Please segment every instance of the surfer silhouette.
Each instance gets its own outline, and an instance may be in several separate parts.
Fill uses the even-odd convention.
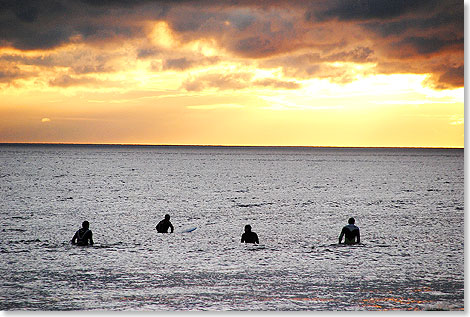
[[[339,244],[341,244],[344,235],[345,239],[344,243],[347,244],[356,244],[360,243],[360,232],[359,228],[355,224],[355,220],[352,216],[348,221],[348,225],[344,226],[339,237]]]
[[[168,229],[171,228],[171,233],[173,233],[174,229],[174,228],[171,222],[170,221],[170,215],[168,214],[166,214],[164,219],[159,222],[156,226],[156,228],[157,232],[162,233],[168,233]]]
[[[241,238],[241,242],[248,243],[252,243],[259,244],[259,240],[257,235],[256,233],[251,231],[251,227],[250,225],[246,225],[245,227],[245,231],[242,235]]]
[[[83,221],[82,226],[83,227],[78,230],[77,230],[71,241],[71,243],[75,245],[82,246],[93,245],[94,243],[92,237],[92,232],[89,228],[89,222],[87,221]]]

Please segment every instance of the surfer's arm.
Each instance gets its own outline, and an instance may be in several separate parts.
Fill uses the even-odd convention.
[[[341,244],[344,234],[344,230],[342,230],[340,235],[339,238],[339,242],[337,243]]]
[[[73,237],[71,241],[72,244],[76,244],[77,234],[77,232],[76,232]]]
[[[357,243],[360,243],[360,231],[358,228],[357,235]]]
[[[94,243],[92,236],[92,232],[90,230],[89,232],[89,241],[90,245],[93,245]]]
[[[171,229],[171,233],[175,232],[174,231],[174,228],[172,224],[170,222],[169,224]]]
[[[259,244],[259,240],[257,234],[255,234],[255,243],[258,244]]]

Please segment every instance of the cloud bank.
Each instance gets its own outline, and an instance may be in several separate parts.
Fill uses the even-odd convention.
[[[341,67],[339,63],[373,64],[371,71],[380,74],[403,73],[430,74],[426,84],[436,89],[463,87],[464,41],[464,29],[463,2],[454,0],[444,1],[430,0],[426,1],[408,0],[385,1],[381,0],[257,1],[217,1],[83,0],[0,0],[0,83],[9,84],[49,72],[56,73],[45,81],[51,86],[100,85],[100,81],[91,75],[118,72],[122,67],[143,60],[155,60],[151,72],[182,72],[203,67],[210,67],[230,60],[239,63],[255,64],[259,67],[281,69],[286,79],[253,80],[240,74],[218,74],[211,71],[183,81],[183,87],[189,90],[199,90],[207,88],[238,89],[251,85],[281,89],[294,89],[298,87],[295,79],[326,78],[334,82],[347,82],[355,80],[347,66]],[[214,52],[195,55],[193,51],[182,49],[188,45],[203,42],[211,43]],[[165,47],[163,33],[155,34],[155,24],[164,22],[175,45]]]

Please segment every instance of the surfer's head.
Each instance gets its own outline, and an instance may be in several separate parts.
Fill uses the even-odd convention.
[[[84,229],[88,229],[89,227],[89,222],[88,221],[84,221],[82,222],[82,226]]]
[[[355,220],[352,216],[350,219],[349,217],[348,223],[350,224],[354,224],[355,222]]]
[[[251,232],[251,225],[246,225],[245,228],[245,232]]]
[[[170,215],[168,214],[165,215],[165,220],[168,220],[166,221],[170,220]]]

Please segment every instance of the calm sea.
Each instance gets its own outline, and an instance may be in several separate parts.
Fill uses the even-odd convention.
[[[0,152],[0,276],[0,310],[313,310],[464,310],[464,151],[447,149],[384,149],[130,146],[0,145]],[[351,215],[361,230],[362,245],[346,246],[337,244],[339,233]],[[94,247],[75,247],[68,242],[84,220],[88,220],[95,239]],[[265,248],[253,249],[239,243],[245,224],[250,224]],[[158,234],[154,228],[167,212],[176,230],[174,234]],[[196,226],[195,231],[186,234],[181,231]]]

